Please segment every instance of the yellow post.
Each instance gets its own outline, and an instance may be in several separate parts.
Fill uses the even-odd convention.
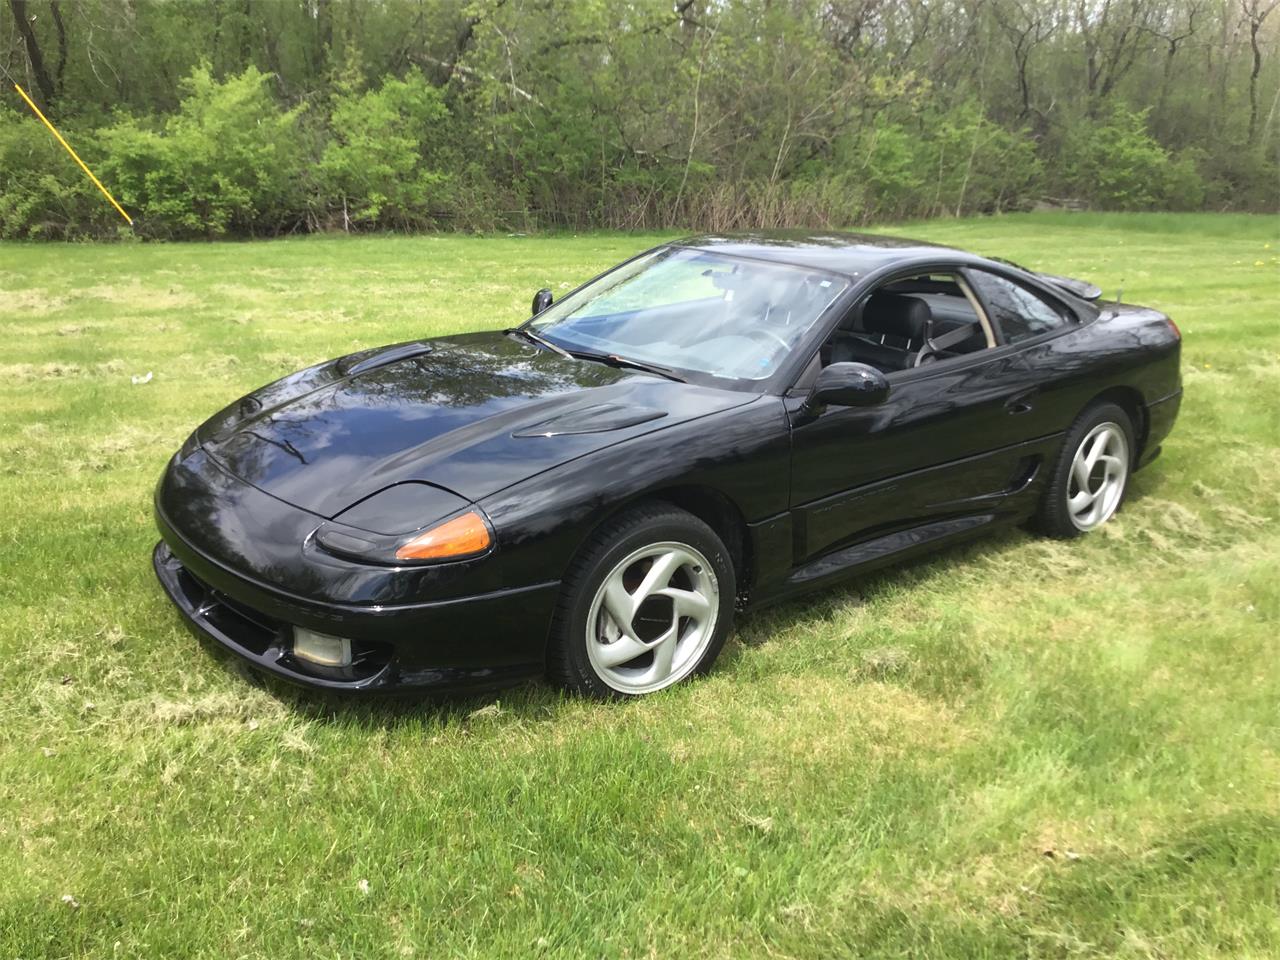
[[[109,201],[121,215],[129,225],[133,226],[133,221],[111,194],[92,172],[39,109],[22,87],[15,82],[14,87],[32,110]]]

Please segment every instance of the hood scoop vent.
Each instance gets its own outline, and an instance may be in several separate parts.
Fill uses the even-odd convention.
[[[614,404],[597,404],[568,411],[557,416],[517,430],[511,435],[518,438],[541,438],[568,435],[599,433],[627,428],[664,417],[668,414],[662,410]]]
[[[433,349],[432,345],[420,342],[412,342],[370,352],[355,354],[339,362],[338,366],[341,373],[346,376],[352,376],[393,363],[430,353]]]

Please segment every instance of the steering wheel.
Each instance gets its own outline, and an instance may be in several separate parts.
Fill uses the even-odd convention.
[[[785,340],[775,333],[763,328],[756,328],[749,330],[741,331],[739,335],[759,341],[770,341],[772,345],[776,345],[787,351],[791,350],[791,345]]]

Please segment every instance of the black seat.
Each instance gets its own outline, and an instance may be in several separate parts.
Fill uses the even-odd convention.
[[[879,292],[872,295],[863,307],[856,332],[844,331],[837,334],[832,349],[830,362],[854,361],[867,363],[884,371],[906,369],[914,365],[916,355],[925,344],[931,327],[932,313],[927,302],[919,297]]]

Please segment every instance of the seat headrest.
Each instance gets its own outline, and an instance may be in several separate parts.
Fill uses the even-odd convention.
[[[919,297],[879,292],[872,295],[863,307],[862,316],[862,327],[865,332],[899,337],[914,341],[921,341],[926,337],[932,317],[932,312],[927,302]]]

